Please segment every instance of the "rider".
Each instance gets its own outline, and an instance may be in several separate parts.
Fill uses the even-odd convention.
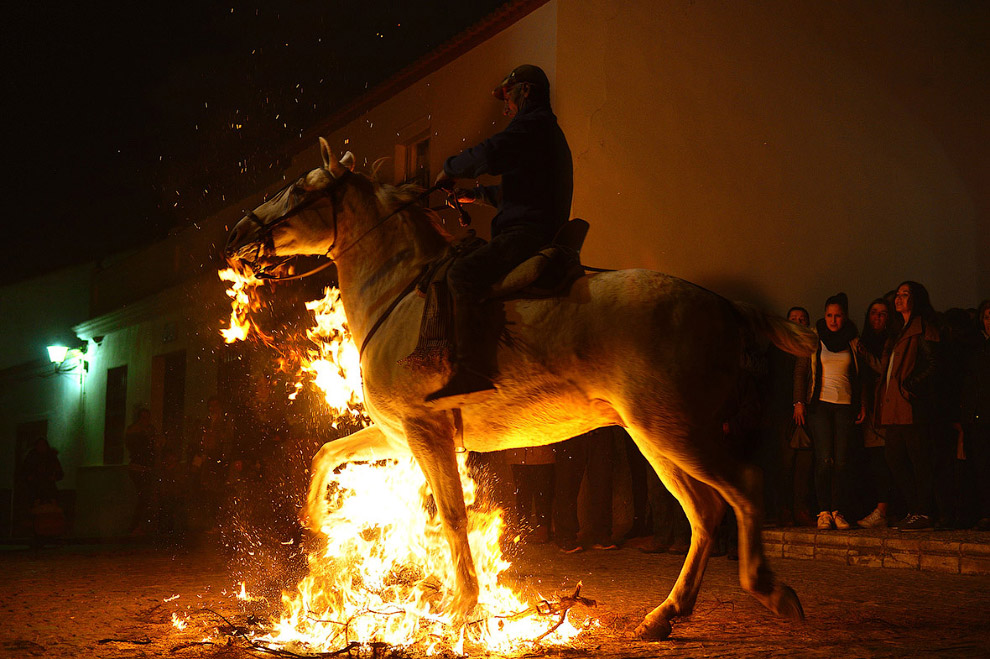
[[[491,392],[495,388],[483,364],[483,346],[479,338],[485,320],[481,303],[490,287],[515,267],[549,244],[557,231],[569,218],[573,186],[571,154],[565,137],[550,106],[550,85],[544,70],[532,65],[521,65],[512,70],[491,93],[504,103],[503,114],[513,118],[505,129],[475,146],[447,159],[435,183],[445,189],[452,191],[455,179],[476,177],[483,174],[500,175],[502,184],[455,191],[459,202],[483,201],[499,208],[491,223],[491,241],[457,259],[449,270],[448,281],[454,304],[456,355],[452,377],[445,386],[427,396],[426,402],[448,399],[447,403],[462,404]]]

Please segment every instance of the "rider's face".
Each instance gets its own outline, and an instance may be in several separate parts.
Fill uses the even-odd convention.
[[[525,88],[525,84],[515,84],[505,90],[505,98],[503,108],[503,115],[510,117],[514,117],[517,113],[526,96],[524,92]]]

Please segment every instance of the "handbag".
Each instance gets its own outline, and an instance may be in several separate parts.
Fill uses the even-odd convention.
[[[789,446],[793,449],[809,449],[812,445],[811,439],[804,426],[792,422],[791,427]]]

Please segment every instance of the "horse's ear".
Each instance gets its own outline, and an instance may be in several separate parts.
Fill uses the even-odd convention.
[[[320,150],[324,168],[327,169],[331,169],[331,164],[333,160],[332,152],[328,143],[322,136],[319,139]]]
[[[340,161],[341,165],[351,171],[353,171],[355,164],[355,159],[353,153],[349,151],[345,152]]]

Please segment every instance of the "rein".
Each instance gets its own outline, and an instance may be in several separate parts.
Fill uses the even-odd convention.
[[[297,275],[280,276],[269,274],[268,269],[282,266],[295,257],[291,256],[271,266],[255,267],[253,263],[249,263],[253,270],[256,278],[268,281],[290,281],[304,278],[328,268],[335,260],[355,246],[364,238],[378,228],[386,221],[427,197],[441,187],[435,184],[412,199],[402,204],[380,219],[349,245],[332,256],[331,252],[336,246],[338,234],[337,207],[336,201],[331,198],[331,207],[333,226],[333,240],[323,256],[329,261]],[[259,252],[274,250],[272,235],[275,228],[324,199],[331,196],[341,182],[352,173],[348,170],[339,178],[335,177],[330,170],[323,168],[335,183],[313,194],[268,223],[263,223],[252,210],[245,216],[260,227]],[[255,260],[261,255],[256,253]]]

